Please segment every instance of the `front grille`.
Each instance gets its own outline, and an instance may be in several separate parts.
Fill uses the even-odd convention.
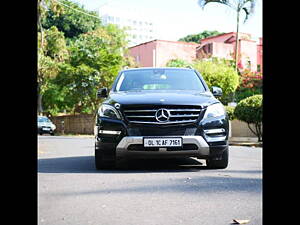
[[[125,117],[129,122],[134,123],[158,124],[168,124],[185,123],[189,123],[196,122],[199,117],[201,110],[201,106],[177,106],[171,105],[173,106],[163,105],[159,105],[155,106],[131,107],[126,107],[122,110]],[[156,117],[156,112],[161,109],[166,110],[165,115],[169,118],[162,121],[158,121]]]
[[[128,136],[190,136],[195,135],[197,128],[196,128],[192,125],[188,125],[177,127],[179,126],[170,125],[172,126],[164,127],[165,126],[159,127],[149,127],[145,126],[135,127],[129,127],[128,130]]]

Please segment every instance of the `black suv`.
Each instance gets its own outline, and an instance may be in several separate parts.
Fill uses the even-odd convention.
[[[106,98],[102,103],[97,114],[95,128],[95,164],[97,169],[115,168],[126,168],[129,159],[184,157],[196,157],[200,159],[206,159],[206,163],[209,168],[224,169],[228,164],[228,135],[229,127],[228,118],[223,105],[215,97],[222,96],[222,89],[213,86],[211,92],[200,74],[195,69],[179,68],[136,68],[123,70],[119,73],[110,90],[104,88],[98,89],[98,97]]]

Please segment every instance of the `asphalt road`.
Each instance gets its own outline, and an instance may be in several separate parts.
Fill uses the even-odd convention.
[[[60,225],[64,224],[77,225],[162,225],[226,225],[232,223],[234,219],[250,220],[249,225],[262,225],[262,148],[230,146],[229,166],[222,170],[214,170],[206,169],[204,161],[192,158],[183,160],[155,160],[133,161],[130,170],[111,170],[97,171],[94,167],[94,138],[84,137],[50,136],[38,136],[38,225]]]

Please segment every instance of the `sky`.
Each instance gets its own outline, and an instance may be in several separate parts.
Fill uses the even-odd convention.
[[[95,10],[106,6],[120,8],[129,12],[137,12],[144,16],[152,19],[156,25],[158,39],[175,41],[190,34],[196,34],[206,30],[216,30],[220,32],[234,32],[236,29],[236,15],[235,11],[228,7],[217,3],[210,3],[203,9],[197,4],[198,0],[71,0],[78,3],[88,10]],[[248,19],[246,23],[243,23],[244,18],[244,14],[242,14],[240,26],[240,32],[250,33],[253,39],[257,41],[259,37],[262,37],[262,0],[257,0],[254,14]]]

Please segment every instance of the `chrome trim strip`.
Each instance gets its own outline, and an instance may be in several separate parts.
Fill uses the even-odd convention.
[[[166,110],[173,111],[188,111],[195,112],[199,112],[202,110],[200,109],[168,109]],[[155,110],[157,109],[153,110],[124,110],[125,114],[127,112],[155,112],[159,109]]]

